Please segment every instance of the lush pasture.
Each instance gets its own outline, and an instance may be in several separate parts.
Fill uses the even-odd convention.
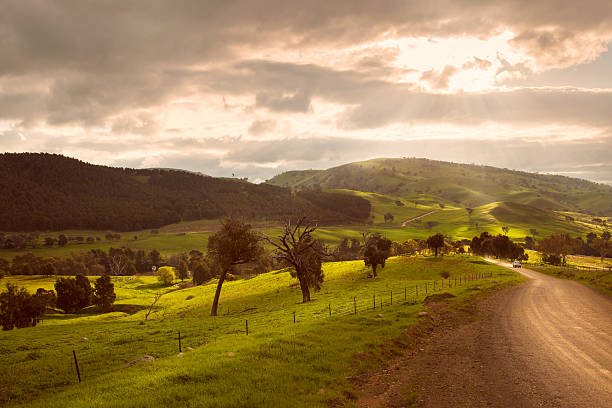
[[[430,295],[434,278],[439,292],[441,271],[451,273],[444,290],[459,296],[453,301],[460,301],[477,292],[468,290],[466,286],[477,285],[484,288],[494,285],[490,280],[481,280],[448,289],[455,278],[492,273],[497,283],[521,280],[514,272],[471,257],[413,258],[391,258],[378,279],[367,279],[363,261],[329,263],[324,266],[326,278],[323,288],[310,304],[300,304],[300,291],[287,271],[275,271],[248,279],[227,282],[223,289],[219,317],[208,317],[215,282],[188,289],[162,288],[153,277],[115,278],[118,298],[115,312],[101,315],[48,315],[38,327],[0,333],[1,370],[4,374],[0,381],[0,398],[5,404],[41,407],[114,406],[140,407],[156,405],[207,406],[325,406],[326,402],[349,403],[353,398],[346,376],[362,372],[385,357],[384,348],[378,347],[417,322],[426,283]],[[53,278],[12,277],[5,279],[32,288],[53,286]],[[72,349],[77,352],[84,381],[78,385],[72,361]],[[158,361],[124,368],[126,363],[144,355],[154,356]],[[147,308],[156,293],[164,292],[147,322],[142,323]],[[179,330],[184,352],[188,346],[194,349],[177,358]],[[395,300],[391,306],[391,290]],[[249,335],[245,333],[248,319]],[[374,295],[377,306],[373,311]]]

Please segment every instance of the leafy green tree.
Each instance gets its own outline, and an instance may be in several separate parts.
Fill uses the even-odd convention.
[[[50,276],[58,274],[57,273],[56,269],[53,263],[49,262],[48,262],[44,264],[41,269],[41,273],[46,276]]]
[[[305,216],[297,221],[293,226],[289,220],[285,225],[283,233],[279,238],[279,243],[267,237],[266,240],[275,247],[275,257],[284,263],[292,267],[291,276],[298,279],[302,293],[303,303],[308,303],[311,299],[310,289],[319,290],[324,278],[322,267],[322,260],[326,253],[324,246],[321,241],[314,239],[313,234],[316,228],[307,222]]]
[[[182,281],[189,277],[188,276],[189,272],[187,263],[185,260],[181,259],[178,264],[177,269],[178,276]]]
[[[174,270],[172,267],[164,266],[162,267],[161,267],[156,270],[156,274],[158,278],[158,280],[167,286],[171,284],[176,279],[175,275]]]
[[[155,266],[159,267],[162,262],[162,257],[160,253],[156,250],[155,249],[151,251],[149,255],[150,260],[153,266]]]
[[[99,307],[102,312],[107,312],[111,310],[111,307],[117,297],[114,291],[114,286],[109,275],[101,275],[94,283],[94,303]]]
[[[553,234],[550,236],[541,240],[538,244],[537,249],[547,255],[551,255],[560,256],[562,260],[562,264],[566,265],[566,257],[568,254],[575,253],[582,245],[582,241],[579,239],[575,239],[565,233],[560,234]]]
[[[68,241],[67,237],[63,234],[60,234],[58,238],[58,245],[61,247],[65,246],[68,242]]]
[[[436,258],[437,257],[439,249],[444,247],[444,237],[441,233],[437,233],[437,234],[431,236],[427,238],[426,243],[427,243],[427,247],[431,249],[434,249],[435,253]]]
[[[193,281],[194,285],[200,285],[210,279],[213,275],[212,269],[209,263],[204,260],[195,264],[193,271]]]
[[[387,222],[392,222],[394,220],[394,216],[390,213],[389,212],[385,214],[384,215],[384,221]]]
[[[10,330],[14,328],[21,328],[35,326],[39,318],[44,315],[49,302],[51,302],[53,297],[53,291],[44,291],[44,289],[39,289],[35,295],[29,294],[25,288],[18,288],[15,284],[7,283],[5,292],[0,293],[0,324],[4,330]]]
[[[364,262],[366,266],[372,268],[373,277],[377,277],[377,270],[378,266],[385,267],[386,260],[391,254],[392,241],[378,233],[372,234],[364,234],[365,245],[364,246]]]
[[[502,225],[502,230],[504,234],[504,235],[508,235],[510,229],[509,226],[504,225],[503,227]]]
[[[260,237],[252,228],[250,224],[243,223],[234,219],[225,219],[220,230],[210,237],[208,243],[208,253],[216,265],[218,265],[220,270],[220,274],[211,310],[211,316],[217,316],[218,304],[222,286],[229,272],[235,265],[247,263],[255,261],[263,253],[263,249],[260,244]]]

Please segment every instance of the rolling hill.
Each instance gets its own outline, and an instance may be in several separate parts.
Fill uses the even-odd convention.
[[[188,220],[213,219],[232,215],[251,220],[263,219],[280,220],[290,216],[307,215],[316,219],[322,224],[362,222],[368,219],[371,210],[369,202],[364,198],[331,192],[307,191],[294,194],[288,189],[267,184],[254,184],[238,179],[216,178],[179,170],[114,168],[94,165],[59,155],[27,153],[13,154],[0,154],[0,189],[2,196],[0,203],[0,231],[20,231],[82,229],[130,231],[152,228]]]
[[[478,165],[461,164],[424,159],[410,158],[394,159],[382,158],[347,164],[325,170],[291,171],[279,175],[267,181],[268,184],[296,189],[311,188],[352,190],[398,197],[405,201],[421,205],[439,205],[463,208],[480,206],[496,202],[511,202],[528,205],[543,210],[572,211],[599,216],[612,216],[612,186],[562,176],[531,173]]]

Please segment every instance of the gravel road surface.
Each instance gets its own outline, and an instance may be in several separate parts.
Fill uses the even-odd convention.
[[[514,269],[528,278],[528,282],[500,292],[479,303],[474,310],[462,317],[439,314],[433,331],[419,341],[413,350],[390,363],[387,367],[356,386],[360,394],[359,405],[370,407],[398,407],[414,405],[428,407],[612,407],[612,299],[584,285],[573,281],[554,278],[525,268]],[[419,391],[416,399],[409,394],[413,391]],[[510,268],[509,264],[497,263]]]

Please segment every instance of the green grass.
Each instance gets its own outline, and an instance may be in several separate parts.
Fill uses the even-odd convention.
[[[452,283],[456,277],[492,273],[496,282],[514,282],[522,280],[515,272],[469,257],[421,258],[391,258],[378,279],[367,279],[363,261],[329,263],[324,266],[326,279],[322,290],[313,296],[313,302],[301,305],[299,288],[290,285],[296,282],[286,271],[275,271],[248,279],[227,282],[223,288],[220,311],[223,315],[213,318],[208,316],[215,283],[187,289],[163,288],[151,277],[115,279],[118,309],[131,311],[96,315],[50,315],[37,327],[0,333],[0,367],[4,374],[0,380],[0,399],[8,406],[49,407],[138,407],[167,405],[194,406],[272,406],[319,407],[332,400],[339,404],[350,404],[354,397],[347,376],[363,373],[386,360],[388,349],[379,347],[417,322],[417,313],[423,308],[424,284],[438,279],[441,271],[449,271]],[[53,278],[11,277],[6,279],[31,288],[52,286]],[[155,307],[154,320],[141,324],[146,311],[138,309],[148,305],[157,291],[167,291]],[[125,363],[146,354],[158,359],[153,365],[144,364],[124,370]],[[456,301],[462,301],[475,294],[464,286],[443,289],[457,295]],[[84,381],[77,385],[71,351],[77,352]],[[178,330],[183,338],[183,347],[193,347],[182,357],[176,357]],[[495,284],[486,279],[469,284],[486,288]],[[372,310],[374,294],[377,298],[377,310]],[[249,321],[249,335],[245,335],[245,320]],[[420,294],[416,295],[414,285],[420,285]],[[359,312],[354,316],[354,298]],[[390,305],[391,290],[396,301]],[[404,302],[404,287],[409,301]],[[385,303],[381,311],[379,300]],[[292,323],[295,311],[297,323]]]

